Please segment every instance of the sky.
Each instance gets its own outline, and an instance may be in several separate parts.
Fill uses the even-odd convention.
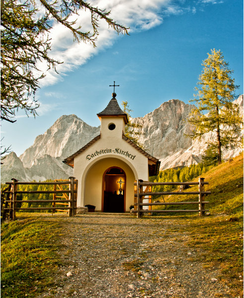
[[[47,72],[45,78],[40,81],[40,88],[36,95],[40,105],[37,111],[39,115],[35,118],[26,116],[23,111],[18,111],[16,115],[17,120],[14,124],[3,122],[1,129],[2,144],[6,147],[11,145],[11,149],[19,156],[34,143],[35,138],[52,126],[57,119],[63,115],[74,114],[91,126],[100,126],[97,114],[105,108],[112,97],[113,88],[109,87],[114,81],[120,86],[116,88],[118,102],[121,106],[122,101],[128,102],[132,117],[141,117],[157,108],[163,103],[173,99],[178,99],[186,103],[193,99],[199,77],[203,69],[202,63],[208,56],[212,49],[221,50],[224,56],[224,60],[229,63],[229,68],[234,71],[232,75],[236,84],[240,86],[235,95],[243,94],[243,0],[91,0],[92,5],[111,10],[111,17],[119,23],[130,28],[129,35],[118,35],[104,23],[100,21],[99,35],[96,48],[84,43],[74,43],[72,36],[62,25],[56,24],[50,32],[52,40],[52,49],[50,56],[64,62],[57,68],[59,75],[52,71]],[[82,11],[77,21],[84,29],[89,28],[90,18],[87,11]],[[44,70],[46,65],[40,63],[39,67]]]

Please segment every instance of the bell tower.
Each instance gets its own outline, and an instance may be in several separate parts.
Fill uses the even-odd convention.
[[[114,140],[118,138],[121,139],[123,134],[125,130],[125,126],[128,122],[128,114],[121,110],[121,109],[117,101],[115,92],[112,93],[112,98],[106,108],[101,112],[97,114],[101,122],[101,128],[100,130],[101,134],[101,138],[113,138]],[[113,87],[115,85],[115,81],[114,83]]]

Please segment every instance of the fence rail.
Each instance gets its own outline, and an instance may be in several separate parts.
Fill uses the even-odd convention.
[[[23,210],[48,210],[53,212],[59,211],[63,211],[68,212],[69,216],[73,216],[76,214],[77,200],[77,181],[74,177],[70,177],[69,180],[62,181],[56,180],[52,182],[20,182],[13,178],[11,182],[7,182],[8,188],[3,191],[1,195],[1,207],[2,219],[5,220],[8,214],[10,220],[16,220],[16,211]],[[42,194],[53,194],[53,199],[41,200],[42,199],[37,200],[25,199],[17,200],[18,193],[20,195],[25,194],[29,195]],[[27,190],[23,191],[17,189],[21,185],[46,185],[53,186],[54,190],[36,190],[31,191]],[[51,206],[33,207],[23,207],[22,204],[25,203],[40,203],[44,205],[48,203],[52,203]],[[65,184],[69,189],[69,190],[62,189]]]
[[[161,213],[184,212],[199,212],[199,216],[203,216],[207,210],[205,208],[205,204],[209,204],[209,201],[205,201],[205,196],[211,194],[210,190],[206,192],[204,186],[210,183],[204,181],[204,178],[200,177],[198,182],[150,182],[141,180],[137,180],[137,181],[134,185],[134,211],[131,212],[136,213],[139,219],[143,213]],[[198,201],[184,202],[186,201],[178,202],[156,202],[152,203],[152,195],[198,195]],[[191,191],[181,192],[177,191],[173,192],[172,191],[166,192],[152,192],[152,187],[159,185],[164,186],[168,185],[187,186],[194,185],[198,185],[198,191],[194,191],[190,192]],[[193,209],[183,210],[185,209],[177,210],[152,210],[152,206],[156,206],[179,205],[190,205],[194,204],[198,205],[198,209]],[[143,200],[146,196],[148,200],[148,203],[143,203]],[[142,206],[148,206],[148,209],[143,209]],[[149,188],[151,191],[148,191]]]

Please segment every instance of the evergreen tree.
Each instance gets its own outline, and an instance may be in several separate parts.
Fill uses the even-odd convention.
[[[131,122],[131,117],[130,113],[133,111],[130,109],[127,101],[124,101],[122,102],[123,110],[126,114],[127,112],[128,117],[128,121],[129,120],[126,126],[125,125],[125,130],[124,135],[131,140],[137,145],[141,148],[143,149],[143,145],[139,142],[139,137],[142,133],[142,125],[134,123]]]
[[[218,163],[221,163],[222,159],[221,152],[224,147],[226,148],[237,145],[240,141],[240,125],[243,121],[239,115],[239,108],[231,102],[235,99],[234,93],[237,87],[233,78],[231,77],[232,71],[228,69],[228,64],[224,61],[224,57],[220,50],[217,51],[213,49],[206,60],[204,60],[203,65],[204,66],[201,76],[200,74],[198,85],[201,86],[196,88],[197,92],[195,99],[198,105],[197,109],[193,110],[188,121],[195,126],[196,130],[192,134],[191,138],[200,138],[204,133],[212,132],[216,136],[209,144],[212,148],[216,146],[218,155]]]
[[[202,157],[202,161],[205,167],[206,166],[217,165],[218,161],[218,155],[217,148],[212,146],[208,146],[208,147],[205,151],[203,156]]]
[[[172,181],[175,182],[179,182],[179,179],[177,171],[175,171],[173,177]]]
[[[75,41],[91,42],[95,47],[97,37],[99,33],[99,20],[105,20],[109,26],[119,33],[128,33],[127,28],[118,24],[109,17],[109,11],[102,10],[89,4],[88,2],[80,0],[64,0],[56,1],[40,0],[40,2],[35,0],[27,0],[23,1],[13,0],[1,0],[1,63],[2,67],[1,76],[1,119],[11,122],[15,122],[14,117],[17,109],[23,109],[27,115],[32,114],[37,115],[36,109],[39,105],[35,98],[35,93],[39,86],[39,80],[44,77],[44,73],[36,66],[39,61],[47,63],[47,71],[63,61],[58,61],[49,56],[51,48],[51,41],[48,35],[50,30],[56,23],[60,23],[71,31]],[[91,19],[92,31],[83,32],[74,19],[81,9],[87,10],[91,15]]]

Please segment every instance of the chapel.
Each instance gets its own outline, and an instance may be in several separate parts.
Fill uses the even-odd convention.
[[[112,92],[112,98],[105,109],[97,114],[101,122],[100,130],[100,134],[93,139],[83,147],[73,154],[65,159],[63,162],[74,168],[74,177],[78,180],[77,201],[77,211],[88,205],[95,206],[96,211],[109,212],[130,212],[130,206],[134,205],[134,181],[141,179],[148,182],[149,176],[153,176],[158,174],[160,163],[158,159],[149,154],[124,135],[125,130],[125,126],[129,121],[128,116],[120,107],[117,101],[115,92]]]

